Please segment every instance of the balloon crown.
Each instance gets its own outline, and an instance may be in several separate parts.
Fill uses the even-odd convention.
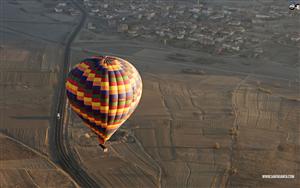
[[[108,65],[116,65],[119,60],[118,58],[111,56],[94,56],[91,58],[99,59],[99,63],[101,64]]]

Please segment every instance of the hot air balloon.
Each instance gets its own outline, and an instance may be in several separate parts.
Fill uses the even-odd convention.
[[[126,60],[117,57],[107,56],[95,56],[83,60],[72,69],[68,75],[66,82],[66,91],[69,102],[72,109],[83,121],[85,125],[89,127],[93,132],[97,134],[100,146],[106,151],[108,151],[104,144],[130,116],[137,106],[140,100],[142,92],[142,80],[136,68]]]

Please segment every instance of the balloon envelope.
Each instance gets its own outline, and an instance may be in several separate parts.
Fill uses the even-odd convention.
[[[142,81],[137,69],[127,61],[120,58],[109,56],[98,56],[85,59],[74,67],[70,72],[67,78],[66,87],[67,96],[71,107],[75,112],[84,122],[91,129],[99,136],[100,142],[105,143],[112,135],[128,118],[133,112],[137,106],[140,100],[142,92]]]

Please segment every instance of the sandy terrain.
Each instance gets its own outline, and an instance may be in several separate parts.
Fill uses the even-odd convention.
[[[135,65],[140,72],[143,79],[144,87],[141,103],[133,115],[108,143],[109,153],[103,153],[97,144],[96,138],[69,109],[67,117],[71,152],[88,174],[103,187],[225,187],[286,187],[293,188],[300,187],[299,174],[300,151],[299,128],[300,107],[299,88],[299,62],[292,62],[299,59],[299,53],[285,46],[266,42],[267,54],[274,52],[270,45],[277,52],[275,56],[250,61],[237,57],[219,58],[200,52],[161,46],[152,43],[121,39],[115,36],[97,34],[84,30],[72,48],[72,64],[77,63],[86,56],[98,54],[116,55],[127,59]],[[0,21],[0,132],[0,187],[72,187],[76,185],[68,175],[49,159],[49,134],[56,111],[55,93],[58,88],[59,73],[63,62],[63,45],[70,31],[74,28],[77,18],[66,15],[62,16],[52,12],[56,3],[42,0],[15,1],[4,1],[0,11],[5,17]],[[260,178],[264,174],[295,174],[295,179],[272,180]],[[286,56],[292,56],[287,61]]]
[[[12,141],[5,136],[1,136],[0,161],[1,166],[0,187],[74,187],[75,184],[70,180],[69,176],[49,161],[49,137],[48,135],[53,117],[53,109],[56,104],[52,104],[58,78],[59,69],[63,58],[63,47],[61,44],[73,26],[75,19],[70,16],[68,17],[73,19],[66,20],[62,23],[50,17],[52,10],[52,3],[44,4],[45,1],[27,0],[25,1],[1,1],[0,42],[0,129],[1,133],[17,140],[20,144]],[[29,150],[22,143],[29,147]]]
[[[95,137],[74,114],[70,112],[69,121],[70,128],[69,133],[74,153],[85,168],[104,187],[245,187],[298,187],[300,183],[299,179],[273,180],[261,179],[263,174],[292,174],[297,177],[299,166],[299,111],[300,107],[299,94],[299,83],[295,82],[297,70],[285,66],[287,72],[280,72],[275,65],[271,71],[268,63],[262,64],[259,71],[254,66],[244,65],[235,66],[238,59],[228,63],[225,70],[224,60],[207,57],[214,66],[208,66],[204,63],[190,62],[191,59],[197,58],[198,54],[191,52],[187,52],[192,56],[170,58],[170,54],[176,54],[176,49],[169,48],[162,50],[158,47],[120,40],[110,38],[100,43],[87,44],[84,40],[74,44],[73,63],[77,62],[85,56],[100,53],[115,55],[119,53],[121,57],[129,59],[140,71],[144,84],[143,97],[137,110],[126,124],[108,144],[111,152],[103,153],[99,148]],[[127,48],[121,52],[120,48]],[[114,41],[108,44],[108,40]]]
[[[0,186],[3,187],[75,187],[75,184],[56,166],[43,155],[34,150],[11,138],[1,134],[0,137],[0,149],[1,153],[0,158]]]
[[[0,53],[2,61],[1,62],[0,82],[1,92],[1,109],[0,109],[2,116],[1,130],[10,135],[39,150],[44,153],[48,153],[47,144],[47,133],[49,126],[49,121],[51,117],[51,108],[52,94],[54,85],[57,81],[56,65],[52,63],[57,61],[58,58],[54,58],[54,54],[60,53],[54,46],[44,45],[40,43],[29,45],[24,43],[19,44],[17,49],[14,45],[7,43]],[[21,54],[18,58],[14,58],[15,53]]]

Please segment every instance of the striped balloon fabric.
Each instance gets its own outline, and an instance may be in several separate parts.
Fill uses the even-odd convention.
[[[100,143],[104,144],[112,135],[128,118],[133,112],[137,106],[140,100],[142,92],[142,81],[137,69],[127,61],[120,58],[109,56],[98,56],[85,59],[71,70],[68,76],[66,83],[67,96],[69,100],[71,108],[73,109],[89,128],[90,128],[98,135]]]

